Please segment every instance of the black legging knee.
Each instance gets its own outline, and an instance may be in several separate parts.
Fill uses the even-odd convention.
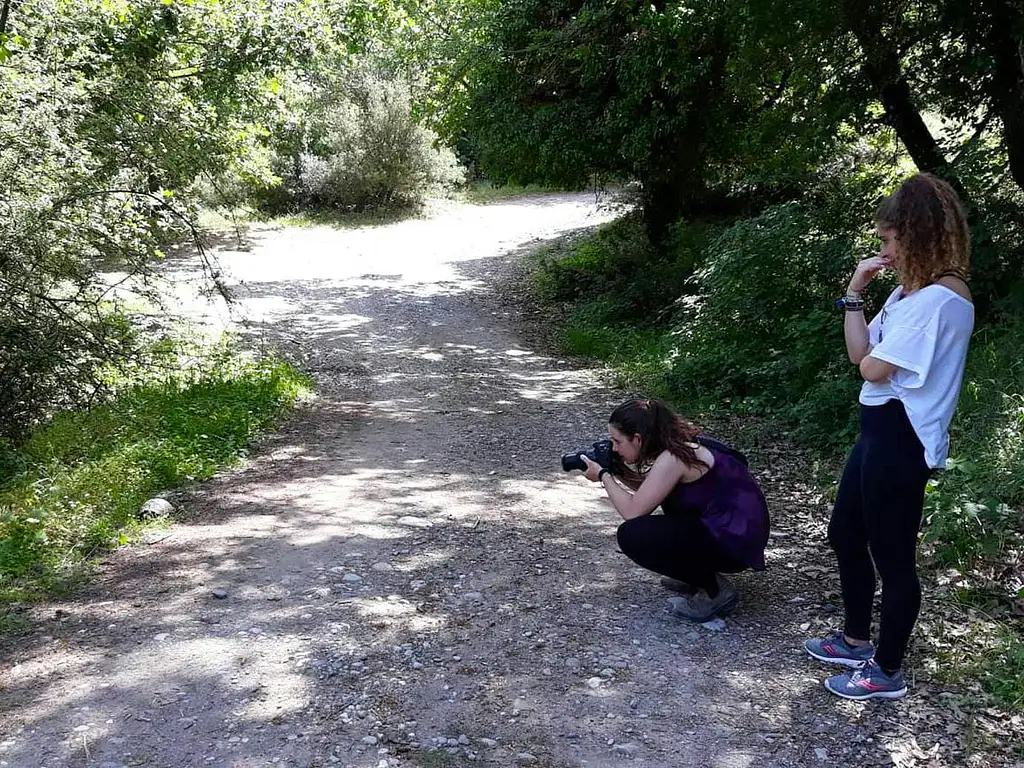
[[[618,527],[617,538],[621,551],[641,567],[706,590],[712,596],[717,594],[716,574],[742,571],[745,567],[741,562],[724,551],[710,532],[696,516],[649,514],[625,521]]]

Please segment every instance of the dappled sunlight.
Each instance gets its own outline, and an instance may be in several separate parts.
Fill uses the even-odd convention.
[[[590,519],[603,514],[605,519],[604,524],[613,523],[616,515],[603,491],[588,481],[582,480],[579,472],[569,473],[552,474],[546,479],[508,479],[501,482],[500,489],[503,494],[517,495],[527,499],[533,509],[532,514],[542,518],[556,513],[570,519]]]
[[[620,212],[598,207],[592,197],[553,196],[540,206],[514,203],[479,206],[452,204],[441,207],[431,217],[345,231],[343,240],[336,229],[327,226],[279,228],[250,226],[245,235],[246,244],[243,250],[229,239],[220,240],[212,250],[218,270],[238,297],[238,314],[229,312],[205,290],[207,282],[198,259],[190,258],[188,247],[173,249],[160,272],[169,282],[162,290],[173,315],[201,321],[206,333],[215,337],[240,317],[256,327],[292,318],[294,332],[318,335],[329,329],[334,335],[345,331],[358,317],[332,313],[314,302],[304,314],[294,314],[293,292],[274,294],[265,288],[272,284],[333,283],[355,301],[371,292],[391,291],[399,304],[405,298],[424,301],[485,290],[487,283],[460,270],[460,263],[498,257],[528,242],[544,240],[583,226],[592,226],[614,219]],[[132,297],[143,281],[129,279],[122,273],[108,272],[102,278],[112,285],[123,282],[114,295]]]
[[[520,398],[536,401],[569,402],[587,394],[592,383],[589,376],[584,372],[576,371],[559,371],[555,372],[544,371],[525,374],[521,373],[510,373],[509,377],[518,388],[514,391]]]
[[[748,750],[733,748],[726,748],[723,753],[714,757],[711,766],[714,768],[748,768],[754,765],[758,755]]]
[[[620,520],[601,487],[560,469],[560,456],[601,438],[620,395],[602,386],[597,374],[520,339],[515,310],[492,277],[508,250],[531,238],[551,236],[567,223],[541,204],[448,210],[445,226],[465,225],[458,237],[438,238],[437,222],[409,222],[344,232],[326,228],[252,232],[250,252],[221,250],[221,262],[239,294],[234,327],[261,349],[275,349],[311,374],[318,394],[254,448],[248,462],[182,494],[178,523],[154,543],[122,548],[101,565],[93,593],[32,611],[48,638],[27,640],[4,687],[24,732],[52,746],[50,763],[151,764],[170,738],[181,740],[184,765],[328,764],[396,768],[469,753],[490,764],[619,765],[741,767],[770,764],[783,733],[808,724],[807,702],[847,723],[855,714],[822,699],[820,680],[809,672],[767,700],[761,694],[779,642],[761,640],[769,625],[798,636],[786,574],[802,543],[781,538],[768,550],[769,572],[737,576],[742,606],[721,628],[690,624],[672,616],[658,580],[619,553],[615,533]],[[17,734],[0,743],[0,761],[29,766],[32,740]],[[197,268],[183,253],[168,260],[169,274],[187,295]],[[183,299],[176,309],[195,313],[212,332],[226,317]],[[589,222],[590,206],[564,202]]]

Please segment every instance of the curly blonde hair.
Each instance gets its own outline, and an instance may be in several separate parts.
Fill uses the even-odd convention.
[[[914,291],[932,283],[945,273],[954,273],[966,280],[969,267],[970,251],[970,234],[963,206],[953,188],[946,182],[928,173],[918,173],[903,182],[899,189],[882,203],[876,215],[876,222],[880,227],[892,229],[901,248],[902,256],[899,268],[904,288]]]

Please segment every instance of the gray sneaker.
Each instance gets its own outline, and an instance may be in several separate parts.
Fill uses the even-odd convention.
[[[719,589],[718,593],[714,598],[710,597],[705,590],[701,589],[688,596],[675,597],[670,600],[670,612],[675,615],[695,622],[702,623],[709,621],[717,615],[725,613],[734,608],[738,601],[738,595],[728,580],[723,576],[719,574],[717,578]]]
[[[855,700],[865,700],[873,698],[899,698],[907,694],[907,688],[905,680],[900,670],[888,676],[872,658],[856,669],[828,678],[825,682],[825,687],[831,692],[843,698]]]
[[[843,632],[836,632],[826,637],[806,640],[804,644],[805,650],[813,657],[821,661],[853,667],[858,667],[873,657],[874,647],[870,642],[864,645],[852,645],[846,642]]]

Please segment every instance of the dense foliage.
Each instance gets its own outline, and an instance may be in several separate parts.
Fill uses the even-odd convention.
[[[435,134],[417,123],[412,89],[423,69],[401,66],[398,44],[384,45],[407,19],[396,5],[305,0],[145,0],[137,3],[124,0],[0,0],[0,379],[0,437],[20,442],[34,425],[57,409],[87,404],[101,395],[103,367],[135,356],[139,343],[97,270],[144,273],[167,240],[198,236],[194,224],[197,204],[272,209],[320,206],[345,210],[414,204],[430,191],[461,181],[461,171],[450,151],[437,145]]]

